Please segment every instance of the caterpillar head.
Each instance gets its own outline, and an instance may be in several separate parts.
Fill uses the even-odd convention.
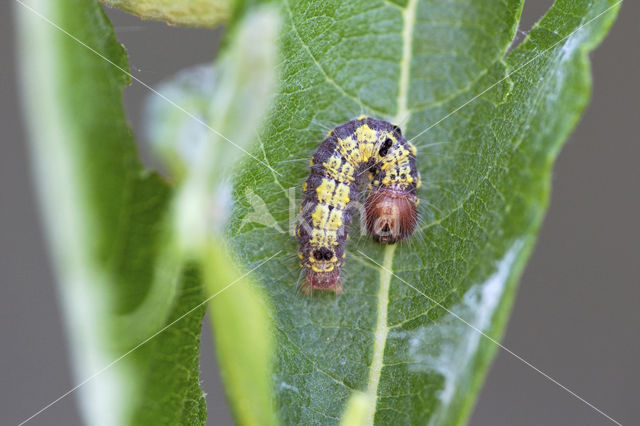
[[[370,194],[365,203],[365,220],[367,231],[375,240],[381,243],[393,244],[408,237],[413,233],[417,220],[417,200],[416,196],[405,191],[389,188],[380,188]]]

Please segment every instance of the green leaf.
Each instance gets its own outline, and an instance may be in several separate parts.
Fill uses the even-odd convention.
[[[195,27],[212,28],[229,21],[235,0],[99,0],[110,6],[118,7],[143,19],[157,20],[166,22],[172,25]]]
[[[25,111],[31,134],[31,148],[35,177],[60,287],[61,297],[70,337],[75,375],[83,385],[79,391],[83,415],[89,424],[203,424],[206,414],[204,397],[199,385],[198,362],[200,328],[204,308],[191,310],[203,300],[200,284],[192,268],[182,264],[169,230],[167,215],[171,190],[164,181],[141,166],[122,106],[122,88],[129,82],[126,52],[115,38],[112,27],[96,0],[32,0],[16,6],[20,23],[20,43]]]
[[[520,0],[464,1],[285,1],[280,89],[258,151],[279,174],[248,158],[240,168],[234,193],[236,202],[231,233],[234,250],[246,264],[254,264],[281,250],[285,253],[256,271],[273,306],[276,338],[275,393],[280,419],[287,424],[338,423],[351,394],[357,392],[344,420],[363,419],[365,424],[461,424],[466,420],[496,347],[469,325],[498,340],[502,334],[521,270],[530,252],[548,202],[551,168],[557,153],[588,101],[590,86],[588,53],[604,36],[615,17],[618,5],[614,0],[559,0],[516,50],[505,53],[516,32],[522,5]],[[371,241],[353,226],[343,275],[343,295],[319,294],[307,298],[296,289],[300,279],[296,239],[286,231],[297,207],[309,159],[329,129],[362,113],[402,123],[403,132],[419,147],[418,161],[424,184],[420,190],[421,224],[413,237],[402,245],[385,247]],[[288,188],[295,188],[296,199],[290,199]]]
[[[223,52],[213,66],[200,66],[185,70],[158,88],[163,97],[151,96],[147,104],[147,131],[153,150],[178,182],[173,208],[175,235],[183,255],[201,264],[204,283],[210,299],[209,308],[218,362],[234,416],[243,425],[277,425],[272,398],[272,358],[273,352],[272,323],[263,292],[256,288],[250,277],[237,266],[228,250],[223,234],[229,212],[229,175],[233,165],[256,136],[273,95],[276,79],[275,66],[278,60],[276,39],[279,33],[279,18],[276,8],[263,7],[255,9],[236,25]],[[188,110],[189,115],[167,102],[167,98]]]
[[[205,282],[212,298],[209,306],[217,357],[226,391],[236,422],[242,425],[268,426],[277,424],[276,415],[273,408],[272,377],[273,339],[271,334],[272,322],[263,292],[256,288],[254,282],[238,269],[226,246],[226,242],[222,239],[212,241],[205,253],[207,257],[204,266]],[[262,266],[262,262],[252,269]],[[270,260],[265,258],[264,264]]]

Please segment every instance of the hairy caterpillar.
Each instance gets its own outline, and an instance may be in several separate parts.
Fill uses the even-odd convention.
[[[311,159],[311,173],[303,185],[303,201],[300,207],[301,218],[296,231],[300,247],[298,255],[306,272],[306,280],[301,289],[308,295],[313,289],[333,291],[337,294],[341,293],[340,269],[344,263],[346,241],[359,186],[367,184],[367,197],[364,204],[364,218],[367,231],[377,242],[392,244],[411,235],[416,224],[418,199],[415,192],[420,184],[420,176],[416,167],[416,148],[403,137],[399,127],[388,122],[363,116],[343,124],[330,131]]]

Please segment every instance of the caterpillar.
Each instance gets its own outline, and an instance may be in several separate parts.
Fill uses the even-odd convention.
[[[306,279],[301,288],[306,295],[313,290],[328,290],[340,294],[343,288],[340,278],[340,271],[346,257],[345,244],[359,189],[366,185],[367,195],[364,205],[364,220],[367,233],[380,243],[393,244],[410,236],[416,226],[418,198],[415,193],[420,184],[420,176],[416,166],[416,148],[402,136],[401,130],[398,126],[382,120],[363,116],[342,124],[331,130],[312,156],[310,173],[303,185],[303,200],[299,209],[299,221],[296,232],[299,245],[300,264],[306,273]]]

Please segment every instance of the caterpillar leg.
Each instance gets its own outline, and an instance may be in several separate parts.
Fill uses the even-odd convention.
[[[315,272],[311,270],[308,270],[305,282],[301,285],[301,291],[306,295],[310,295],[313,290],[333,291],[337,295],[341,294],[343,290],[343,286],[339,278],[339,271],[331,272]]]
[[[316,290],[318,290],[333,291],[336,295],[340,295],[341,294],[343,290],[343,286],[340,280],[338,280],[338,281],[333,288],[316,288]],[[300,288],[301,292],[307,296],[309,296],[314,289],[311,284],[307,281],[305,281],[301,286]]]

